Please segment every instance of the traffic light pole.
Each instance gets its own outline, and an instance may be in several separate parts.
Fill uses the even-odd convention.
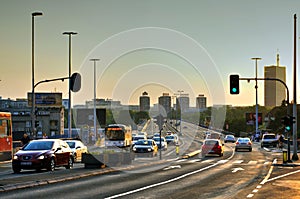
[[[281,82],[285,87],[287,92],[286,100],[287,108],[287,115],[290,116],[290,111],[289,94],[289,90],[287,86],[284,81],[280,80],[282,79],[272,78],[239,78],[239,80],[248,80],[246,81],[250,82],[250,80],[262,80],[277,81]],[[289,135],[290,133],[288,132],[288,160],[286,161],[291,162],[290,157],[290,135]]]

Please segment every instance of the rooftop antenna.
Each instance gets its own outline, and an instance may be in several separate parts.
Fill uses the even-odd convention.
[[[279,66],[279,59],[280,61],[279,54],[279,49],[277,49],[277,66]]]

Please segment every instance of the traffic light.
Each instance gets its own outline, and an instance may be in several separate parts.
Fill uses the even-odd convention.
[[[39,125],[39,121],[35,121],[35,127],[38,127]]]
[[[239,75],[230,75],[230,94],[239,94]]]
[[[80,90],[81,86],[81,75],[78,73],[73,73],[71,77],[70,78],[70,90],[74,92],[78,92]]]
[[[287,131],[291,131],[292,127],[293,122],[294,123],[293,119],[294,121],[294,117],[288,116],[286,116],[282,118],[281,119],[282,124],[284,124],[285,128]]]

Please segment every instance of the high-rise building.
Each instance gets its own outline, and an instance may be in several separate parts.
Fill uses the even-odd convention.
[[[264,98],[265,106],[273,107],[274,106],[279,106],[281,105],[283,100],[286,100],[286,89],[285,87],[281,82],[273,80],[265,80],[264,83]],[[274,78],[282,80],[285,84],[286,80],[286,67],[284,66],[280,66],[279,63],[279,54],[277,54],[277,63],[274,67],[274,65],[270,66],[265,66],[264,69],[264,77],[267,78]]]
[[[181,94],[181,96],[177,97],[176,102],[176,110],[181,110],[181,112],[185,112],[188,111],[189,107],[189,99],[188,94]]]
[[[158,99],[160,107],[163,107],[166,112],[167,116],[170,113],[171,109],[171,95],[170,97],[169,93],[163,93],[163,95],[158,98],[160,99]]]
[[[150,109],[150,97],[149,97],[147,92],[143,92],[142,95],[141,97],[140,95],[139,101],[140,111],[149,111]]]
[[[199,109],[205,109],[207,106],[207,100],[205,96],[203,95],[205,94],[199,94],[197,98],[196,99],[196,108]]]

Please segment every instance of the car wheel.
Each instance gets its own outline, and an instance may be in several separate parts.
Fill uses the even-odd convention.
[[[75,152],[74,157],[74,162],[77,162],[77,154]]]
[[[72,169],[73,167],[73,161],[72,157],[69,157],[68,165],[64,168],[68,169]]]
[[[21,169],[18,167],[13,167],[13,172],[16,173],[20,173]]]
[[[239,149],[235,148],[235,152],[239,151],[237,150]]]
[[[252,150],[252,148],[250,148],[249,151],[250,153]]]
[[[48,171],[54,171],[55,169],[55,161],[52,157],[47,168]]]

